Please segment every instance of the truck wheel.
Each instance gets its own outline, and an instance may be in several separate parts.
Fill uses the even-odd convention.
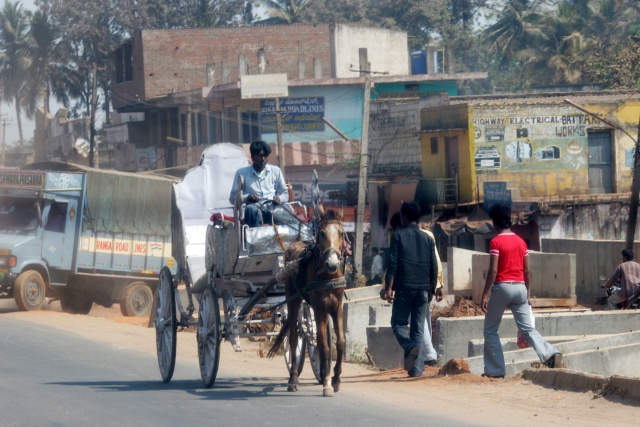
[[[141,282],[136,282],[129,286],[126,291],[125,298],[120,304],[121,311],[124,316],[148,317],[150,313],[153,305],[153,294],[149,286]]]
[[[19,275],[16,279],[14,285],[14,299],[19,308],[24,311],[39,310],[45,301],[46,291],[45,283],[40,273],[34,270],[27,270]]]
[[[89,313],[93,305],[93,301],[85,296],[83,296],[76,292],[70,291],[63,291],[60,298],[60,302],[62,310],[67,313],[74,314],[80,314],[85,315]]]

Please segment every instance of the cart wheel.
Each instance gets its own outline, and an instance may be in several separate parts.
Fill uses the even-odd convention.
[[[302,318],[300,321],[302,332],[304,334],[310,362],[314,375],[318,382],[322,385],[323,381],[321,373],[321,359],[317,344],[317,328],[313,311],[309,304],[304,303],[302,308],[303,312]],[[331,321],[329,321],[327,325],[327,336],[331,341]],[[329,359],[332,360],[333,356],[333,347],[330,340],[329,351]]]
[[[171,379],[174,371],[176,355],[177,331],[176,306],[172,275],[170,271],[167,267],[163,267],[159,276],[159,281],[156,293],[156,300],[155,304],[156,316],[155,323],[157,352],[158,362],[163,382],[168,383]]]
[[[208,285],[202,293],[199,306],[197,332],[197,338],[200,369],[202,380],[206,388],[211,388],[215,381],[219,364],[221,336],[221,328],[220,313],[217,294],[212,286]]]
[[[296,354],[298,358],[299,362],[298,369],[298,375],[301,375],[304,367],[305,361],[305,354],[307,346],[306,343],[307,343],[306,338],[304,334],[299,327],[298,340],[296,350]],[[288,334],[284,337],[283,344],[283,349],[285,361],[287,367],[287,371],[291,373],[292,354],[291,349],[289,343],[289,338]],[[283,324],[287,322],[287,318],[283,319]]]

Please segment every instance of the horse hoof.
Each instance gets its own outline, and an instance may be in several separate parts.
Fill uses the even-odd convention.
[[[323,397],[333,397],[334,395],[334,390],[330,387],[324,387],[323,390]]]
[[[297,384],[288,384],[287,391],[290,392],[296,392],[298,391],[298,387]]]
[[[334,392],[339,392],[340,388],[340,382],[332,382],[332,387]]]

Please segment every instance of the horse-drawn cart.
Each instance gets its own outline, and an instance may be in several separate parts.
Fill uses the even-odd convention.
[[[314,238],[314,221],[307,222],[301,205],[297,211],[291,207],[271,206],[280,211],[281,224],[252,228],[242,225],[242,184],[236,198],[236,206],[229,206],[228,198],[236,169],[248,165],[247,155],[235,144],[217,144],[204,151],[199,165],[188,172],[181,183],[174,185],[172,217],[172,259],[160,272],[152,320],[156,330],[158,365],[164,382],[170,381],[174,372],[178,329],[195,325],[201,375],[204,385],[211,388],[216,378],[220,354],[220,345],[223,338],[231,342],[236,351],[241,351],[240,337],[277,335],[276,326],[282,325],[287,315],[283,285],[275,281],[274,275],[283,265],[283,254],[287,246],[296,241],[311,242]],[[303,304],[298,314],[298,332],[302,338],[295,346],[295,356],[285,341],[284,346],[285,360],[289,368],[295,359],[298,371],[302,370],[305,353],[308,352],[316,378],[321,382],[320,358],[316,343],[316,324],[309,304]]]

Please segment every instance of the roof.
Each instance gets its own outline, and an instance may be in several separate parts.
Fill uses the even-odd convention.
[[[471,96],[460,96],[450,97],[450,105],[493,103],[563,103],[566,98],[577,100],[581,103],[598,102],[618,102],[631,100],[640,101],[640,91],[636,90],[614,90],[610,91],[569,92],[532,93],[512,94],[475,95]]]

